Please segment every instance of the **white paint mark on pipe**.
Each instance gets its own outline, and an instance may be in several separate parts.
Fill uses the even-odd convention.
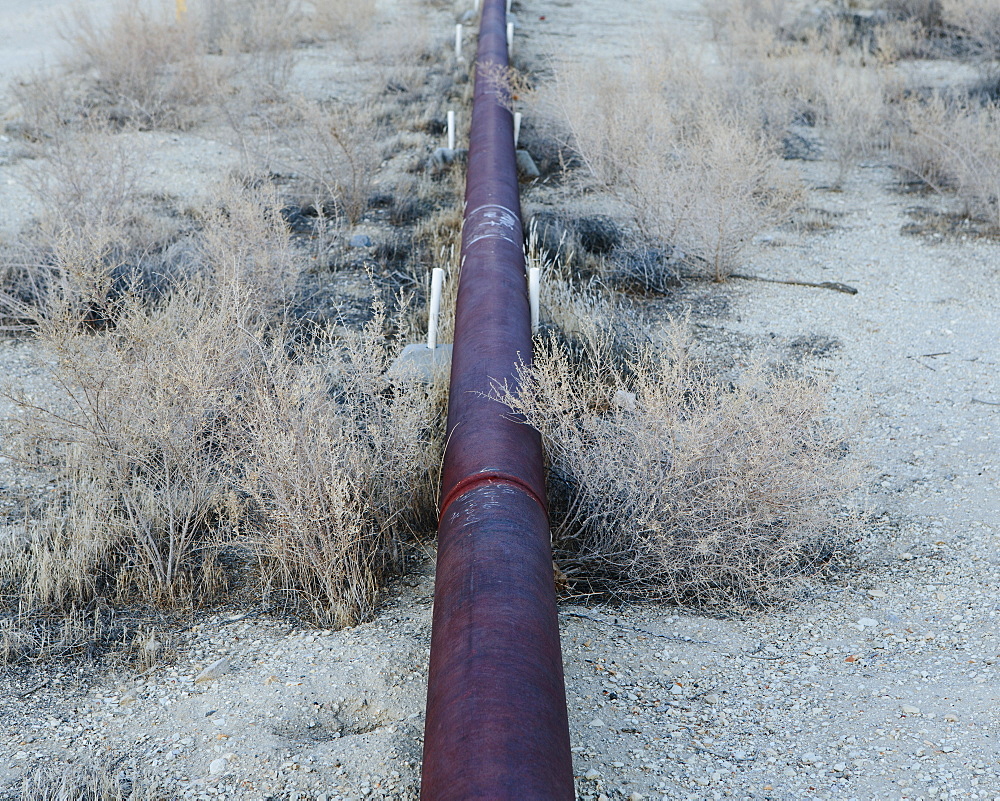
[[[539,325],[540,293],[540,267],[531,267],[528,271],[528,285],[531,326],[532,334],[537,334]]]
[[[462,47],[463,27],[461,23],[458,23],[455,28],[455,53],[456,59],[461,60],[462,58]]]
[[[512,53],[513,47],[513,33],[514,27],[513,23],[507,23],[506,29],[508,56]]]
[[[438,322],[444,275],[444,270],[441,268],[434,268],[432,272],[431,293],[429,312],[427,343],[427,347],[432,350],[436,349],[437,341]]]
[[[447,135],[448,149],[454,151],[456,144],[456,122],[455,111],[449,110],[447,113]]]
[[[519,135],[521,124],[522,118],[522,114],[519,112],[515,112],[513,116],[514,132],[514,145],[516,149],[519,141]]]
[[[509,209],[498,204],[486,204],[466,214],[464,228],[469,231],[466,247],[470,246],[484,239],[502,239],[521,248],[523,242],[519,243],[519,223],[517,215]]]

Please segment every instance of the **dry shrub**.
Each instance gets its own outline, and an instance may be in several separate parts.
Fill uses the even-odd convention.
[[[78,7],[63,27],[63,35],[74,47],[72,68],[88,70],[93,82],[92,92],[85,98],[89,118],[97,112],[116,122],[146,127],[186,128],[195,123],[197,106],[219,101],[236,88],[242,88],[257,99],[279,96],[286,87],[295,63],[294,47],[299,37],[300,15],[295,0],[211,0],[197,4],[179,21],[164,7],[157,12],[145,10],[135,3],[120,2],[108,24],[100,24],[89,10]],[[34,99],[26,92],[29,108],[54,99],[47,89]]]
[[[892,84],[886,72],[877,66],[860,67],[834,64],[825,59],[816,59],[816,69],[812,71],[819,122],[823,125],[828,140],[833,146],[839,170],[838,183],[845,178],[849,170],[865,159],[884,152],[889,143],[890,131],[890,97],[893,93]]]
[[[774,141],[755,119],[740,113],[741,106],[730,105],[712,77],[692,62],[652,50],[620,71],[605,65],[588,72],[564,71],[559,79],[559,103],[579,154],[593,175],[627,205],[645,235],[683,250],[690,265],[716,280],[723,280],[737,265],[756,235],[785,218],[797,195],[795,188],[781,168]]]
[[[21,328],[46,317],[97,321],[104,315],[102,310],[126,261],[151,248],[159,237],[168,235],[171,227],[150,213],[139,188],[143,177],[139,154],[120,139],[101,129],[73,131],[64,128],[38,149],[38,156],[27,173],[26,185],[40,206],[40,215],[32,228],[5,254],[3,282],[0,286],[0,314],[7,328]]]
[[[1000,57],[1000,0],[941,0],[940,7],[944,25],[949,29],[955,32],[962,43],[972,55],[988,60],[994,60]]]
[[[987,221],[994,229],[1000,227],[1000,108],[996,103],[981,104],[965,99],[948,99],[937,95],[927,100],[912,99],[903,106],[903,120],[893,139],[892,149],[895,164],[905,172],[918,178],[939,192],[954,192],[965,206],[966,215]]]
[[[238,418],[244,441],[237,487],[252,499],[254,512],[251,519],[269,589],[278,594],[293,593],[309,602],[315,618],[338,625],[350,625],[371,616],[386,578],[404,568],[404,543],[412,534],[433,528],[437,467],[441,454],[444,375],[429,386],[407,376],[388,377],[397,349],[384,335],[385,312],[377,303],[374,318],[361,331],[338,342],[324,341],[302,363],[291,364],[283,353],[273,351],[256,365]]]
[[[55,390],[42,400],[15,396],[23,410],[6,445],[55,482],[51,499],[25,521],[24,535],[3,544],[0,579],[7,609],[67,615],[104,597],[116,603],[138,601],[168,606],[209,600],[232,580],[219,561],[221,549],[256,554],[273,591],[308,599],[317,615],[344,625],[369,615],[386,576],[401,566],[403,544],[416,527],[433,524],[433,467],[439,459],[441,403],[439,388],[385,375],[397,346],[386,338],[383,312],[360,336],[334,339],[331,332],[310,332],[317,346],[284,323],[287,300],[306,259],[295,256],[273,189],[237,187],[225,189],[222,210],[204,216],[196,270],[152,300],[133,290],[103,301],[107,324],[97,329],[82,327],[76,314],[40,314],[36,330],[49,360]],[[45,648],[45,642],[23,642],[24,625],[5,633],[3,649],[10,654]],[[241,538],[229,536],[241,520]]]
[[[286,88],[296,61],[293,50],[299,38],[303,18],[298,0],[208,0],[197,4],[191,3],[191,16],[185,20],[185,27],[192,29],[204,52],[225,56],[235,66],[237,75],[233,81],[255,95],[258,101],[262,96],[278,98]]]
[[[262,109],[250,119],[240,118],[232,122],[259,169],[265,172],[281,171],[295,175],[295,189],[322,218],[357,222],[365,212],[382,159],[379,143],[382,133],[371,110],[363,106],[317,102],[299,98],[278,109]]]
[[[79,6],[65,26],[64,36],[74,45],[75,55],[81,66],[92,73],[95,89],[101,99],[99,105],[107,115],[119,122],[126,121],[146,127],[187,127],[192,123],[191,108],[218,94],[226,77],[202,58],[203,50],[193,29],[145,11],[134,3],[120,4],[108,25],[100,25],[90,12]]]
[[[626,369],[615,368],[615,359],[600,355],[602,341],[587,343],[589,362],[602,370],[580,369],[581,362],[553,338],[539,342],[533,367],[519,371],[520,390],[498,389],[499,398],[541,432],[549,460],[549,486],[554,509],[554,548],[561,567],[580,585],[626,597],[645,597],[699,605],[772,603],[782,599],[804,577],[816,574],[845,544],[839,508],[852,485],[852,472],[840,449],[842,439],[825,421],[823,390],[810,382],[751,367],[731,382],[710,374],[689,355],[680,326],[674,326],[663,349],[633,348]]]
[[[312,0],[305,14],[307,25],[305,34],[349,42],[356,41],[370,32],[374,25],[376,16],[376,0]]]

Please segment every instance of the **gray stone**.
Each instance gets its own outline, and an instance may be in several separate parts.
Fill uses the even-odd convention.
[[[540,172],[538,168],[530,154],[527,150],[519,149],[516,152],[516,164],[520,181],[529,181],[540,177]]]
[[[373,243],[369,236],[362,234],[354,234],[350,239],[349,243],[351,247],[358,248],[364,248],[371,247]]]
[[[203,683],[212,681],[229,672],[231,668],[231,657],[226,656],[213,663],[203,670],[195,679],[195,683]]]
[[[425,383],[432,383],[437,375],[448,372],[450,368],[452,352],[452,344],[439,344],[432,350],[427,347],[426,343],[416,343],[405,346],[402,352],[390,368],[388,374],[390,378],[403,379],[414,377]]]

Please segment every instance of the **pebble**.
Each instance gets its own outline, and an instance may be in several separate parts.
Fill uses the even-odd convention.
[[[601,772],[593,768],[591,768],[584,774],[584,778],[589,781],[595,781],[601,778],[602,775]]]
[[[209,773],[212,775],[218,775],[223,773],[228,768],[228,759],[221,757],[211,761],[209,768]]]
[[[915,715],[920,714],[920,710],[916,707],[911,705],[905,705],[901,706],[901,713],[908,715]]]
[[[596,727],[594,728],[603,727],[606,725],[604,721],[599,718],[594,718],[589,724],[590,727]]]
[[[373,243],[370,237],[364,234],[356,234],[351,236],[349,243],[352,248],[364,248],[371,247]]]
[[[863,617],[857,621],[857,626],[861,628],[874,627],[878,625],[878,621],[872,618],[867,617]]]

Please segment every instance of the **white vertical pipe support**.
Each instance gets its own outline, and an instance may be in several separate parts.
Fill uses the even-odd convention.
[[[539,325],[540,293],[540,267],[530,267],[528,271],[528,283],[530,314],[531,326],[532,334],[537,334]]]
[[[515,112],[513,116],[514,134],[514,145],[516,150],[518,145],[520,128],[521,126],[522,116],[521,112]]]
[[[477,13],[479,12],[480,4],[480,0],[474,0],[474,12]]]
[[[463,27],[461,23],[455,25],[455,56],[457,60],[462,60],[462,49]]]
[[[508,57],[512,53],[513,47],[513,35],[514,27],[513,23],[507,23],[506,30],[507,45],[508,51]]]
[[[506,14],[510,14],[511,10],[512,0],[506,0]]]
[[[447,146],[450,151],[454,151],[456,144],[456,120],[455,111],[449,110],[447,113]]]
[[[428,349],[435,350],[437,343],[437,339],[438,321],[444,277],[444,270],[441,268],[434,268],[432,272],[431,293],[429,312],[427,343]]]

